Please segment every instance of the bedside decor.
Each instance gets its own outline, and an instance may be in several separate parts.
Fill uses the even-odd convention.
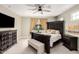
[[[35,25],[34,30],[37,30],[35,31],[40,32],[41,29],[42,31],[42,27],[39,23],[38,25]]]
[[[41,32],[39,31],[43,29],[39,19],[38,18],[36,25],[34,26],[34,30],[36,30],[37,32]]]

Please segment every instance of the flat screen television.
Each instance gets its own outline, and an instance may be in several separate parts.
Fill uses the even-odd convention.
[[[14,28],[15,19],[14,18],[9,16],[2,13],[0,13],[0,28]]]

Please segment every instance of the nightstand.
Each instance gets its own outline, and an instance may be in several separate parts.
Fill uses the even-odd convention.
[[[63,41],[63,45],[69,49],[70,50],[76,50],[77,51],[78,50],[77,45],[78,38],[70,35],[64,35]]]

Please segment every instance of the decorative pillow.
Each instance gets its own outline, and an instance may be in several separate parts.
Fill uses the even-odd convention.
[[[59,30],[56,30],[56,34],[59,34],[60,33]]]
[[[52,31],[50,30],[52,29],[49,29],[48,28],[47,33]]]
[[[51,34],[55,34],[56,32],[56,30],[51,30]]]
[[[46,33],[54,34],[61,33],[57,30],[50,29],[46,31],[48,32]]]

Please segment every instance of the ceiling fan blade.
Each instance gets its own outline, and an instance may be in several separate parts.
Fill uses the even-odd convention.
[[[43,8],[49,8],[50,10],[51,6],[50,4],[46,5],[43,5]]]
[[[39,11],[35,11],[34,13],[33,11],[33,14],[38,12]]]
[[[28,10],[32,10],[33,11],[38,9],[36,8],[32,9],[28,9]]]
[[[36,7],[40,7],[39,6],[43,7],[45,4],[35,4]]]
[[[52,12],[49,10],[42,10],[46,12]]]

